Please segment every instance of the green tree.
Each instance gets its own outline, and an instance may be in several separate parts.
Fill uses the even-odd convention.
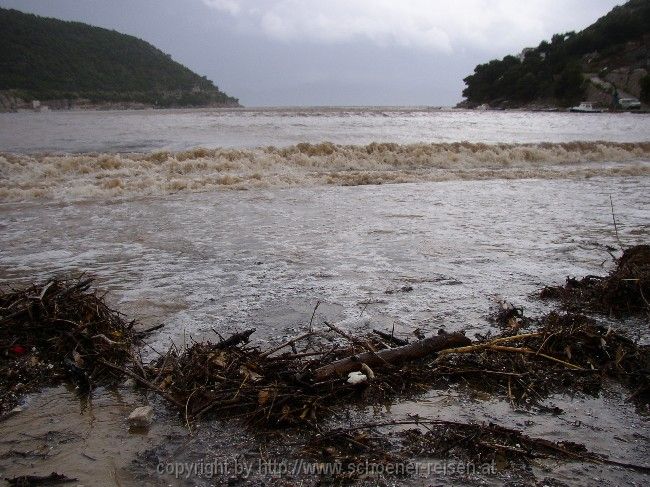
[[[553,35],[550,41],[542,41],[537,48],[533,49],[526,54],[522,62],[512,56],[478,65],[473,74],[465,78],[466,87],[462,94],[471,102],[483,103],[506,98],[524,103],[539,98],[555,98],[564,105],[572,104],[580,100],[584,93],[583,70],[593,69],[593,66],[582,66],[584,56],[596,52],[604,56],[626,57],[627,43],[631,41],[644,43],[650,34],[650,0],[631,0],[621,6],[616,7],[589,27],[579,32],[560,33]]]
[[[555,84],[555,95],[562,104],[566,106],[574,104],[582,99],[585,89],[584,78],[579,64],[575,63],[569,63],[561,73]]]
[[[19,90],[24,97],[44,99],[82,97],[97,101],[132,101],[156,104],[162,106],[199,106],[213,104],[236,104],[237,100],[220,91],[210,80],[193,72],[150,44],[135,37],[77,22],[69,22],[27,14],[14,10],[0,9],[0,90]]]

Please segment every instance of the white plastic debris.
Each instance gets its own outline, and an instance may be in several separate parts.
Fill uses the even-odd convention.
[[[142,406],[133,410],[130,414],[128,418],[129,426],[133,428],[144,428],[149,427],[152,422],[153,418],[153,408],[150,406]]]
[[[361,384],[359,383],[367,382],[368,379],[366,375],[361,372],[357,371],[353,371],[355,372],[350,372],[348,375],[347,383],[354,385]]]

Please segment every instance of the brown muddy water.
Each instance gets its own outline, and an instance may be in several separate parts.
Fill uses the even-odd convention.
[[[612,194],[621,241],[628,245],[644,242],[650,233],[650,183],[644,174],[611,177],[430,182],[373,186],[272,188],[238,192],[184,193],[162,196],[107,198],[66,202],[55,198],[0,205],[0,282],[19,284],[56,274],[88,272],[115,307],[146,324],[165,323],[165,327],[150,338],[144,353],[151,358],[167,349],[170,339],[180,344],[216,338],[213,329],[224,335],[255,326],[254,342],[265,345],[278,343],[305,330],[316,302],[321,301],[315,321],[327,319],[358,334],[373,328],[395,329],[400,336],[410,336],[416,327],[428,333],[463,330],[471,337],[492,329],[485,316],[498,298],[508,299],[534,316],[549,308],[529,295],[546,284],[559,283],[568,275],[605,274],[611,260],[596,244],[616,245],[609,198]],[[301,457],[278,436],[257,436],[234,423],[200,421],[192,432],[156,398],[136,391],[127,384],[115,391],[97,390],[90,399],[80,399],[74,391],[62,387],[25,398],[24,410],[1,423],[0,472],[3,477],[55,471],[80,479],[76,485],[313,485],[318,479],[299,470],[278,477],[254,468],[250,476],[236,474],[234,466],[287,458],[291,469]],[[626,401],[626,392],[611,385],[598,398],[561,395],[548,398],[544,404],[564,410],[560,415],[513,410],[507,402],[456,387],[387,405],[353,407],[330,422],[335,424],[408,418],[415,413],[422,418],[493,422],[514,427],[532,436],[583,443],[591,450],[624,462],[647,465],[650,442],[649,422]],[[496,475],[438,475],[389,481],[388,485],[648,485],[648,475],[614,467],[562,461],[538,460],[530,471],[498,470]],[[126,417],[135,406],[151,402],[157,414],[153,427],[146,433],[129,432]],[[648,344],[648,320],[611,321],[600,319]],[[205,468],[216,459],[223,471],[213,479]],[[187,477],[185,463],[193,463],[195,470]],[[396,292],[406,285],[414,287],[411,292]]]

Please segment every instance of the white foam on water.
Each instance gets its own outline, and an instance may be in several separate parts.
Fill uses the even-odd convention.
[[[0,154],[0,201],[25,201],[42,199],[64,201],[103,197],[126,197],[136,195],[161,195],[180,192],[201,192],[214,190],[333,185],[346,186],[393,183],[445,181],[449,180],[586,178],[597,176],[650,176],[650,143],[584,142],[512,144],[458,143],[405,144],[387,143],[373,143],[366,145],[342,145],[325,142],[317,144],[303,143],[287,147],[271,147],[250,149],[200,148],[179,152],[158,151],[149,153],[17,154]]]

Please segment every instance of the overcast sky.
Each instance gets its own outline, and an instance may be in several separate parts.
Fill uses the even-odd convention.
[[[0,6],[68,20],[76,20],[134,35],[153,44],[196,72],[207,77],[246,106],[333,105],[452,105],[461,100],[462,79],[473,71],[474,65],[532,46],[558,32],[582,29],[623,1],[611,0],[35,0],[0,0]]]

